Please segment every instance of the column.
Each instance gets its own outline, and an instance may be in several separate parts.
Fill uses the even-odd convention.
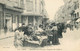
[[[21,14],[20,16],[19,14],[19,27],[22,26]]]
[[[1,12],[0,15],[0,35],[1,33],[1,26],[2,28],[1,24],[2,20],[1,19]]]
[[[10,31],[14,30],[11,28],[13,28],[13,24],[12,19],[13,19],[13,15],[11,13],[11,26]]]
[[[26,22],[28,26],[28,17],[27,15],[27,19]]]
[[[4,26],[4,18],[2,10],[0,13],[0,28],[3,32]]]
[[[39,27],[39,16],[37,19],[37,27]]]
[[[26,18],[25,23],[27,26],[28,24],[28,16],[25,16],[25,20]]]
[[[36,22],[35,19],[35,15],[33,18],[33,25],[34,27]]]
[[[6,14],[4,10],[4,27],[5,25],[5,18],[6,18],[5,14]]]

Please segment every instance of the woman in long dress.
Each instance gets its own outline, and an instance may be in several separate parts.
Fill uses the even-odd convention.
[[[53,36],[52,43],[53,45],[57,45],[61,43],[59,43],[58,31],[57,25],[55,24],[52,29]]]

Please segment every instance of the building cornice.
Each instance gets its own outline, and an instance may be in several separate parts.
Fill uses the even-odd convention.
[[[44,16],[42,14],[38,14],[30,13],[22,13],[22,16],[42,16],[40,17]]]
[[[7,5],[6,4],[4,8],[8,9],[19,12],[23,12],[23,9],[12,7]]]

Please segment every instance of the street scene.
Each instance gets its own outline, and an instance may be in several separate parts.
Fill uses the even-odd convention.
[[[0,49],[3,51],[8,50],[6,51],[11,51],[12,49],[16,51],[18,50],[20,51],[27,50],[31,50],[29,51],[33,50],[37,51],[37,50],[56,51],[80,51],[79,47],[80,43],[80,0],[59,0],[55,1],[51,0],[0,0]],[[53,3],[53,7],[52,5]]]
[[[78,51],[80,50],[78,47],[80,47],[79,44],[80,46],[80,33],[79,35],[80,29],[78,30],[71,31],[69,30],[65,33],[63,33],[63,39],[59,39],[60,41],[60,45],[51,45],[43,47],[38,47],[36,48],[37,47],[30,48],[29,46],[22,48],[23,47],[19,48],[16,49],[14,46],[14,37],[10,37],[2,40],[0,40],[1,44],[0,42],[1,47],[0,48],[3,49],[11,51],[9,50],[14,49],[17,51],[20,50],[22,50],[20,51],[32,49],[36,51],[41,49],[42,50],[50,50],[51,49],[55,51],[66,51],[66,49],[69,51],[69,50],[73,51],[77,50]],[[77,32],[77,35],[74,33]],[[75,40],[75,38],[76,38],[76,39]],[[65,40],[66,40],[66,41],[65,42]],[[5,44],[5,42],[6,42],[6,43]]]

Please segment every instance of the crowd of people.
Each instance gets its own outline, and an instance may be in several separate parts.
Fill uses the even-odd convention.
[[[27,40],[32,40],[30,41],[34,40],[35,40],[35,41],[40,39],[41,38],[43,37],[38,38],[37,36],[36,38],[36,35],[45,36],[47,36],[47,43],[51,44],[52,43],[54,45],[59,45],[60,44],[59,39],[59,38],[63,38],[62,32],[63,33],[64,32],[65,34],[67,27],[70,27],[71,31],[72,30],[74,29],[72,27],[74,26],[70,26],[67,24],[61,23],[57,23],[53,22],[55,23],[49,23],[44,26],[42,25],[38,25],[40,26],[36,28],[32,26],[32,24],[27,25],[29,26],[25,26],[25,24],[24,24],[20,27],[15,30],[15,31],[18,30],[20,31],[18,32],[22,31],[23,32],[23,36],[24,34],[26,38],[27,36]],[[16,37],[15,39],[17,39]],[[19,39],[20,39],[20,38],[19,37]]]
[[[62,23],[57,23],[59,24],[53,23],[51,23],[48,27],[50,28],[46,29],[46,30],[48,34],[48,40],[49,38],[48,42],[50,43],[51,40],[53,45],[57,45],[61,43],[59,43],[59,38],[63,38],[63,37],[62,33],[65,28],[65,25]],[[50,31],[50,32],[49,33],[49,31]]]

